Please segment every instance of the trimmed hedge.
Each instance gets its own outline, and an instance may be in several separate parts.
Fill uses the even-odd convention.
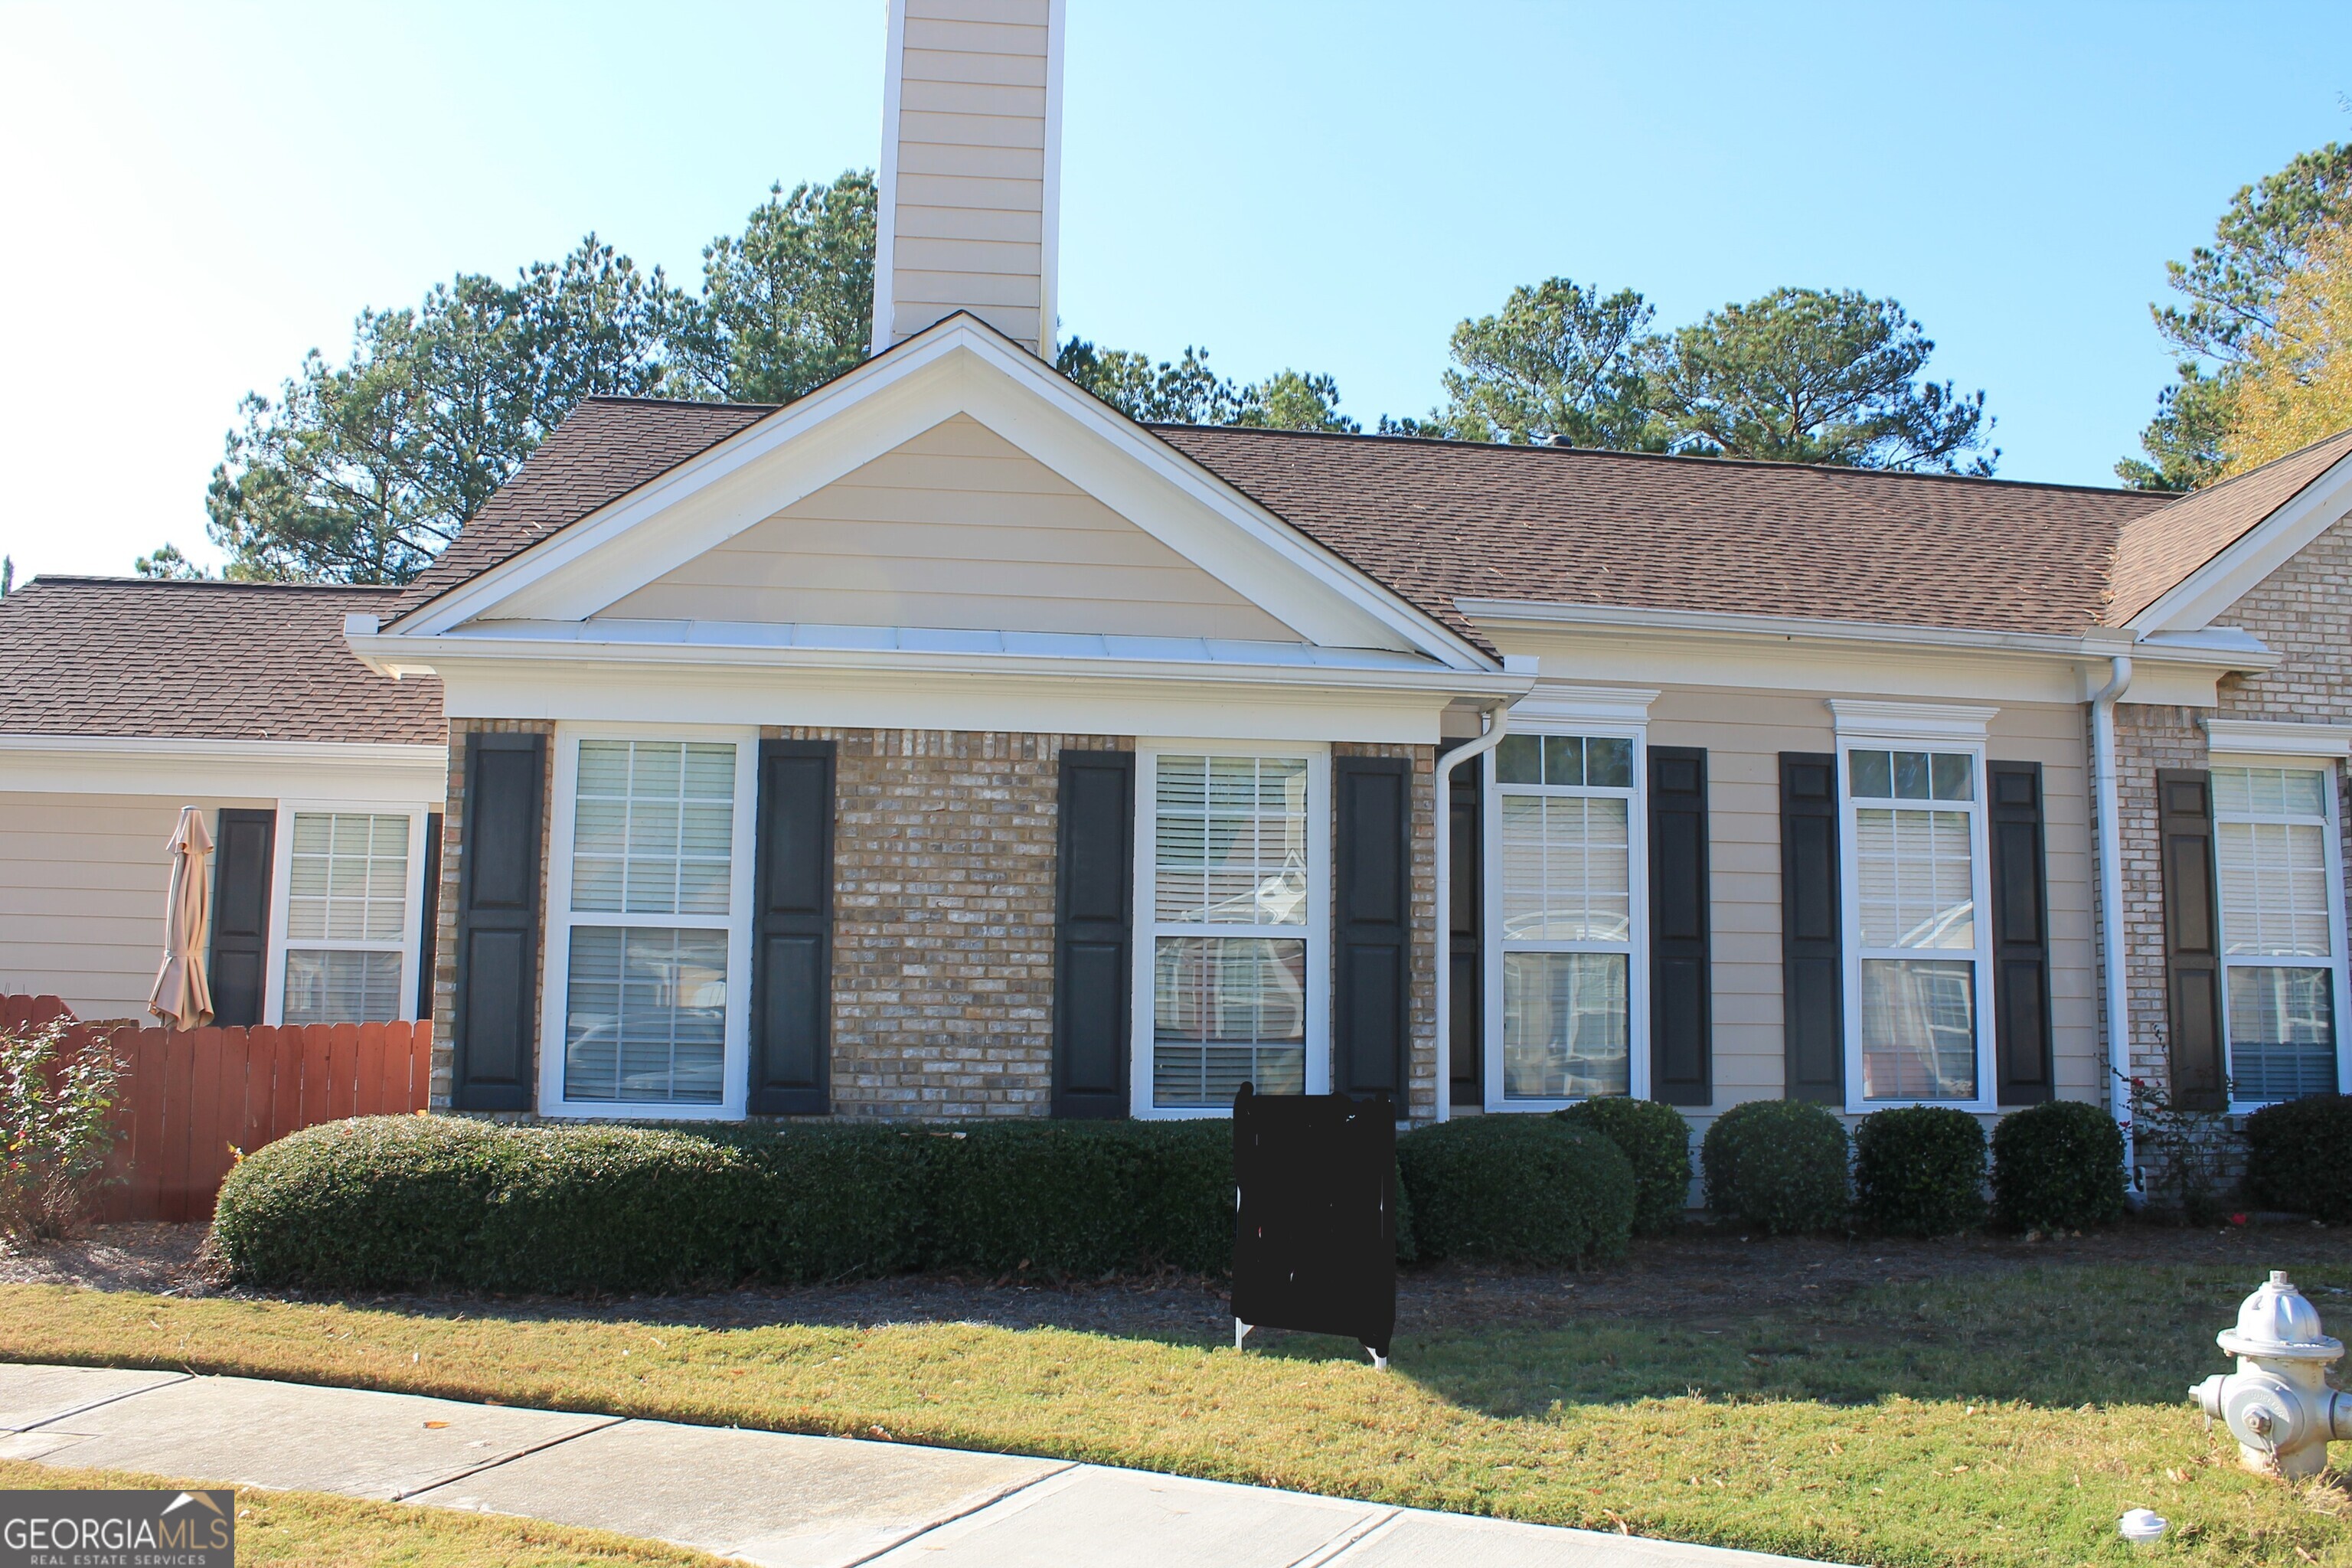
[[[2334,1224],[2352,1219],[2352,1097],[2324,1094],[2267,1106],[2248,1117],[2244,1130],[2248,1149],[2245,1185],[2255,1201],[2267,1208],[2309,1215]]]
[[[2017,1231],[2076,1229],[2113,1222],[2123,1215],[2126,1205],[2123,1137],[2111,1114],[2102,1107],[2080,1101],[2051,1100],[2008,1114],[1996,1126],[1991,1136],[1992,1217],[1999,1226]]]
[[[1702,1157],[1706,1204],[1714,1214],[1773,1235],[1842,1228],[1848,1211],[1848,1134],[1838,1118],[1817,1104],[1791,1100],[1753,1100],[1738,1105],[1715,1121],[1703,1139]]]
[[[1888,1234],[1927,1237],[1949,1235],[1980,1224],[1985,1215],[1986,1140],[1981,1125],[1970,1115],[1951,1108],[1921,1106],[1885,1110],[1865,1116],[1853,1131],[1855,1209],[1862,1222]]]
[[[1684,1224],[1692,1173],[1689,1126],[1678,1110],[1660,1102],[1614,1096],[1589,1100],[1555,1114],[1559,1120],[1600,1132],[1617,1146],[1633,1168],[1636,1193],[1633,1233],[1640,1237],[1673,1234]]]
[[[1397,1141],[1398,1164],[1410,1204],[1413,1237],[1421,1258],[1551,1264],[1623,1255],[1636,1206],[1634,1169],[1613,1142],[1598,1132],[1550,1118],[1487,1114],[1417,1129]]]
[[[927,1147],[930,1196],[924,1267],[1007,1273],[1027,1270],[1054,1277],[1094,1276],[1126,1268],[1171,1264],[1193,1272],[1223,1271],[1230,1264],[1235,1231],[1232,1122],[1218,1119],[1170,1122],[1033,1123],[913,1130]]]
[[[1066,1279],[1172,1266],[1194,1273],[1228,1268],[1234,1227],[1232,1123],[1217,1121],[892,1127],[812,1124],[772,1129],[500,1125],[449,1117],[384,1117],[321,1124],[265,1146],[232,1170],[218,1196],[214,1234],[236,1278],[255,1284],[352,1289],[458,1289],[558,1293],[656,1291],[749,1282],[807,1283],[930,1268]],[[1400,1260],[1414,1257],[1413,1215],[1401,1190],[1397,1224]]]

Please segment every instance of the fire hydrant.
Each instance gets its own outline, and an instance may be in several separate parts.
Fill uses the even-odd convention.
[[[2352,1439],[2352,1394],[2331,1387],[2326,1368],[2345,1353],[2342,1341],[2324,1335],[2316,1310],[2283,1271],[2272,1271],[2268,1282],[2243,1300],[2235,1328],[2216,1335],[2222,1351],[2238,1358],[2237,1373],[2215,1375],[2189,1390],[2209,1418],[2222,1418],[2239,1443],[2242,1465],[2250,1470],[2297,1480],[2325,1469],[2330,1439]]]

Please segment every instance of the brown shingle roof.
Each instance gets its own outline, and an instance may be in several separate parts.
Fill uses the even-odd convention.
[[[469,578],[493,567],[772,413],[772,405],[594,397],[583,402],[467,524],[435,563],[413,580],[393,614],[405,614]]]
[[[1153,433],[1433,616],[1465,633],[1456,598],[1501,598],[2075,635],[2101,620],[2107,568],[2123,525],[2168,506],[2168,497],[2139,492],[1755,462],[1204,426],[1152,426]],[[507,559],[759,420],[765,406],[596,398],[582,405],[400,602],[402,612]]]
[[[2107,625],[2123,626],[2291,500],[2352,450],[2352,430],[2347,430],[2220,484],[2189,494],[2125,527],[2118,543]]]
[[[1456,598],[1518,599],[1591,605],[1867,621],[1976,630],[2077,635],[2099,621],[2106,565],[2120,527],[2167,500],[2136,492],[1843,468],[1369,437],[1339,437],[1223,427],[1154,426],[1154,433],[1358,567],[1459,628]]]
[[[383,613],[400,591],[393,588],[147,581],[142,579],[42,576],[0,599],[0,733],[170,737],[264,741],[445,742],[441,682],[415,676],[395,682],[363,665],[342,642],[342,617],[348,613]]]

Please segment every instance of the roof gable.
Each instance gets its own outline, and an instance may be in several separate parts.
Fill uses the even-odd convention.
[[[1317,647],[1408,652],[1457,668],[1492,668],[1479,649],[1369,575],[1294,529],[971,317],[957,316],[932,328],[793,404],[771,411],[725,410],[704,420],[685,405],[655,405],[644,414],[643,460],[607,463],[608,483],[646,473],[634,487],[563,521],[526,516],[520,502],[475,521],[489,524],[448,575],[470,574],[429,584],[387,633],[420,640],[503,621],[583,623],[945,422],[961,416],[1034,460],[1282,627]],[[611,437],[593,428],[539,469],[537,493],[584,502],[598,487],[565,480],[565,467]],[[601,424],[631,406],[605,401],[592,405]]]
[[[811,624],[1299,641],[1298,633],[970,415],[957,414],[617,600],[592,618]]]

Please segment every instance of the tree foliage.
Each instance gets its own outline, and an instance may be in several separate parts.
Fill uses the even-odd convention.
[[[1655,309],[1630,288],[1611,292],[1559,277],[1514,289],[1499,313],[1462,322],[1453,334],[1446,405],[1423,419],[1382,419],[1382,433],[1911,469],[1990,474],[2000,454],[1985,447],[1991,426],[1982,392],[1966,395],[1922,376],[1934,345],[1897,302],[1853,292],[1782,288],[1744,306],[1733,303],[1671,333],[1650,332]]]
[[[402,583],[422,571],[574,406],[593,395],[656,395],[756,403],[788,403],[860,363],[870,349],[877,197],[871,172],[848,171],[829,184],[776,184],[738,234],[716,237],[705,249],[698,297],[637,266],[592,235],[560,262],[532,264],[510,282],[468,273],[435,287],[415,310],[363,310],[341,363],[313,350],[274,395],[247,394],[207,491],[207,532],[226,556],[226,576],[241,579]],[[1213,374],[1199,349],[1171,363],[1075,340],[1063,345],[1058,366],[1081,384],[1139,419],[1353,432],[1331,376],[1289,371],[1246,386]],[[139,558],[141,575],[186,578],[204,574],[174,544]]]
[[[704,282],[702,299],[684,312],[671,344],[671,395],[751,403],[784,403],[798,397],[863,362],[871,342],[877,195],[872,174],[850,171],[828,185],[803,182],[786,194],[780,183],[750,215],[742,236],[719,236],[703,251]]]
[[[1101,348],[1085,339],[1071,338],[1061,344],[1055,359],[1056,369],[1078,385],[1130,417],[1145,423],[1232,425],[1355,434],[1361,426],[1339,412],[1339,392],[1335,379],[1328,374],[1285,370],[1261,383],[1241,384],[1209,369],[1207,351],[1189,345],[1178,360],[1154,363],[1148,354],[1133,351]]]
[[[1391,421],[1394,433],[1436,432],[1464,439],[1549,442],[1595,448],[1654,449],[1664,443],[1653,418],[1643,355],[1655,310],[1631,288],[1603,296],[1598,287],[1559,277],[1513,289],[1499,313],[1460,322],[1450,339],[1453,365],[1443,375],[1449,404],[1417,428],[1409,422]]]
[[[560,262],[530,265],[511,284],[469,273],[434,287],[417,309],[362,312],[349,359],[338,366],[313,350],[275,398],[248,393],[207,491],[208,532],[228,557],[227,575],[246,579],[401,583],[423,568],[572,407],[590,395],[656,393],[667,376],[666,346],[683,303],[657,269],[648,275],[592,235]]]
[[[2221,444],[2224,475],[2241,473],[2352,426],[2352,231],[2332,223],[2309,237],[2302,261],[2282,282],[2273,299],[2269,331],[2251,344],[2241,364],[2231,424]]]
[[[2236,399],[2248,365],[2277,335],[2283,293],[2290,278],[2306,266],[2315,237],[2352,214],[2352,147],[2331,143],[2294,158],[2284,169],[2238,191],[2217,225],[2212,244],[2193,248],[2189,261],[2167,263],[2168,281],[2179,300],[2150,307],[2152,318],[2178,361],[2179,380],[2159,394],[2158,413],[2141,435],[2142,458],[2126,458],[2116,466],[2118,478],[2134,488],[2169,490],[2190,489],[2219,479],[2229,466],[2229,432],[2236,416]]]
[[[1670,349],[1653,350],[1650,384],[1670,448],[1678,452],[1844,466],[1990,475],[2000,454],[1982,450],[1989,427],[1984,393],[1958,394],[1951,384],[1920,379],[1934,344],[1895,300],[1870,299],[1857,291],[1781,288],[1748,305],[1730,305],[1673,334]]]

